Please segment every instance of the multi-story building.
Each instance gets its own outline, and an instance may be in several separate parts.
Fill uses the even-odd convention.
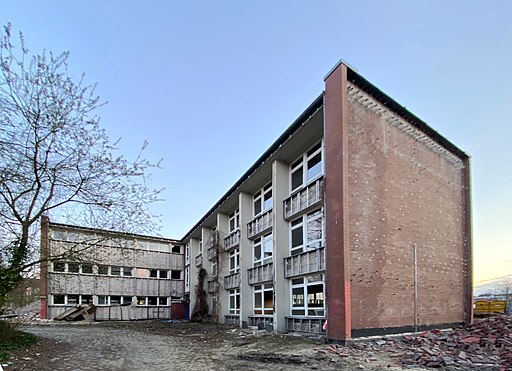
[[[211,316],[220,322],[242,325],[259,325],[279,332],[292,331],[326,334],[330,341],[343,341],[363,334],[412,330],[432,325],[439,326],[472,321],[471,279],[471,240],[469,156],[389,97],[344,63],[340,63],[325,77],[325,90],[185,236],[181,242],[186,246],[185,289],[192,310],[197,299],[197,274],[202,267],[207,273],[207,299]]]
[[[65,225],[50,222],[47,218],[43,218],[41,225],[41,249],[42,259],[49,259],[41,265],[41,280],[42,318],[53,318],[78,305],[94,304],[96,308],[95,319],[103,320],[171,319],[171,306],[184,298],[184,256],[181,243],[175,240]]]
[[[472,320],[471,273],[471,221],[469,156],[365,79],[352,68],[341,62],[325,77],[325,90],[178,243],[184,247],[184,294],[192,313],[197,302],[208,303],[208,314],[215,321],[243,326],[256,325],[279,332],[293,331],[323,334],[331,341],[342,341],[369,333],[396,332],[467,322]],[[205,274],[204,287],[199,287],[198,277]],[[152,267],[145,268],[172,269],[171,265]],[[123,265],[115,260],[108,264]],[[67,290],[53,291],[63,295]]]

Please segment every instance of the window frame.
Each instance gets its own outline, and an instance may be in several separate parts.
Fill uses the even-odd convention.
[[[240,229],[240,212],[238,207],[237,209],[232,212],[228,217],[228,226],[229,234],[230,234]]]
[[[290,315],[292,316],[321,318],[325,317],[326,311],[325,285],[325,274],[315,274],[292,279],[290,280]],[[321,297],[316,300],[321,300],[322,302],[321,306],[315,306],[310,303],[310,296],[312,292],[310,288],[322,285],[322,292],[314,292],[316,298],[317,293]],[[295,305],[295,296],[294,291],[302,289],[302,305]]]
[[[316,143],[310,147],[298,157],[290,164],[289,173],[290,194],[292,194],[306,186],[315,181],[323,175],[325,171],[324,166],[324,151],[323,138],[321,141]],[[308,172],[315,167],[313,166],[309,169],[309,162],[316,157],[320,153],[320,171],[314,175],[310,177]],[[293,187],[293,174],[300,170],[301,172],[301,183]]]
[[[239,272],[240,270],[240,250],[239,248],[235,248],[229,252],[229,274],[235,274]]]
[[[231,315],[240,315],[240,288],[233,288],[235,289],[230,289],[228,293],[228,313]]]
[[[273,261],[274,244],[273,241],[273,233],[271,232],[264,235],[253,240],[253,267],[267,264]],[[258,260],[256,257],[256,251],[258,248],[260,251],[260,257]],[[266,256],[268,253],[267,249],[270,244],[270,255]]]
[[[319,208],[303,214],[289,222],[289,250],[290,256],[298,255],[304,252],[316,250],[324,246],[325,242],[325,221],[323,208]],[[320,238],[313,239],[309,240],[308,228],[310,224],[318,222],[316,221],[320,220]],[[302,239],[302,244],[300,245],[293,246],[294,242],[294,231],[298,230],[302,229],[301,235]]]
[[[260,316],[274,316],[274,288],[272,284],[261,284],[253,286],[253,314]],[[265,293],[269,293],[270,291],[272,300],[271,298],[272,307],[265,306]],[[261,307],[256,306],[257,300],[257,295],[261,295]]]
[[[265,213],[273,209],[273,190],[272,181],[271,181],[258,190],[253,196],[253,217],[256,217]],[[256,206],[257,200],[260,206],[258,212]],[[265,206],[268,202],[270,205]],[[266,198],[269,194],[270,198]]]

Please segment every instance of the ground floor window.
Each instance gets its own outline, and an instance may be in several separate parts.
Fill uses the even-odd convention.
[[[323,275],[319,274],[320,275],[313,275],[300,278],[292,279],[291,290],[291,315],[310,316],[325,316],[324,301],[324,280]]]
[[[122,304],[127,305],[132,303],[132,297],[130,296],[115,296],[99,295],[98,298],[98,305],[101,306],[116,305],[120,305]]]
[[[93,296],[91,295],[68,294],[67,295],[61,294],[53,294],[53,302],[52,300],[53,305],[70,305],[74,306],[79,305],[87,305],[93,303]]]
[[[240,291],[238,288],[236,289],[229,290],[229,314],[238,315],[240,314]]]
[[[274,304],[273,295],[273,284],[267,284],[263,285],[254,285],[254,315],[273,315],[273,308]]]
[[[166,297],[162,297],[152,296],[144,297],[138,296],[137,299],[137,305],[140,306],[167,306],[168,304],[168,298]]]

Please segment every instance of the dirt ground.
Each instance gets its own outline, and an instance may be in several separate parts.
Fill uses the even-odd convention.
[[[22,325],[22,329],[38,336],[40,340],[35,344],[25,349],[16,351],[8,361],[1,362],[4,370],[190,370],[353,370],[359,369],[374,370],[399,370],[402,354],[385,352],[357,351],[357,345],[348,356],[330,351],[329,346],[320,341],[292,335],[278,335],[256,330],[233,328],[221,325],[182,322],[138,321],[136,322],[102,322],[84,323],[42,322]]]

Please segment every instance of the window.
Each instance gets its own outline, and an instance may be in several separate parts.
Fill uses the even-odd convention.
[[[217,272],[218,274],[217,267],[218,267],[217,262],[213,261],[215,262],[212,262],[212,277],[217,277]]]
[[[128,296],[123,296],[121,299],[121,304],[131,304],[132,302],[132,297]]]
[[[115,276],[120,276],[121,274],[121,267],[117,266],[111,266],[110,269],[110,275]]]
[[[264,285],[258,285],[254,286],[254,315],[273,315],[273,288],[272,284],[266,284]]]
[[[108,275],[109,273],[109,267],[105,265],[99,265],[98,268],[98,274],[103,275]]]
[[[104,295],[100,295],[99,297],[98,295],[98,305],[108,305],[109,301],[109,297]]]
[[[202,239],[200,239],[199,242],[199,254],[202,254],[203,250],[203,246]]]
[[[67,295],[67,304],[70,305],[74,305],[79,304],[79,295]]]
[[[56,272],[65,272],[65,263],[63,262],[53,262],[53,271]]]
[[[138,296],[140,297],[137,297],[137,305],[140,306],[166,306],[167,304],[167,297],[159,297],[155,296],[143,297]]]
[[[323,244],[323,214],[321,209],[319,209],[302,216],[294,220],[290,224],[291,244],[290,251],[291,255],[299,254],[305,251],[320,248]]]
[[[57,294],[58,295],[53,295],[53,304],[56,305],[65,305],[65,295],[61,295]]]
[[[236,289],[229,290],[229,314],[238,315],[240,314],[240,291],[238,288]]]
[[[273,237],[272,233],[270,233],[260,238],[255,239],[253,243],[253,249],[254,253],[253,258],[253,265],[256,266],[266,264],[272,262],[273,248]]]
[[[68,272],[71,273],[78,273],[80,272],[79,268],[79,264],[77,263],[68,263]]]
[[[93,266],[89,264],[83,264],[85,265],[81,265],[81,273],[84,274],[92,274],[93,272]]]
[[[239,248],[238,248],[231,251],[230,250],[229,257],[229,273],[232,274],[238,273],[240,265],[240,252]]]
[[[324,283],[322,275],[313,275],[302,278],[293,279],[291,287],[291,315],[310,316],[324,316]]]
[[[152,305],[154,306],[158,305],[158,297],[149,297],[147,298],[148,300],[148,305]]]
[[[154,278],[158,278],[167,279],[168,277],[168,271],[166,270],[151,269],[149,277]]]
[[[187,293],[190,289],[190,269],[191,268],[187,267],[185,269],[185,290]]]
[[[240,220],[239,209],[236,209],[234,212],[229,215],[229,233],[231,233],[239,229]]]
[[[174,253],[180,254],[181,252],[181,246],[179,245],[172,245],[172,247],[171,252]]]
[[[171,270],[171,279],[173,279],[180,280],[181,278],[181,271],[179,270]]]
[[[185,263],[186,265],[190,264],[190,243],[187,243],[185,247]]]
[[[132,268],[130,267],[122,267],[122,275],[125,276],[132,276]]]
[[[80,295],[80,304],[85,305],[92,304],[93,302],[93,296],[91,295]]]
[[[320,142],[304,154],[290,166],[290,176],[291,192],[299,188],[303,185],[319,177],[323,172],[322,149],[322,142]]]
[[[253,202],[254,216],[257,216],[262,213],[272,208],[273,203],[272,196],[272,184],[270,183],[256,193],[253,198]]]
[[[117,305],[121,304],[121,296],[110,296],[110,305]]]

